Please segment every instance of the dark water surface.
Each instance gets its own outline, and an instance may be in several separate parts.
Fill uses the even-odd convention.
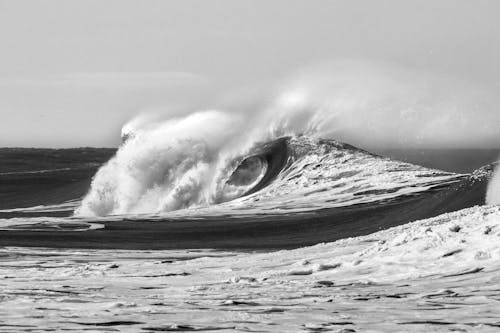
[[[381,149],[374,152],[398,160],[427,167],[458,173],[469,173],[483,166],[494,162],[500,159],[500,149]]]

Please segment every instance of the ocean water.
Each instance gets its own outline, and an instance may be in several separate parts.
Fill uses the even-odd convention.
[[[495,171],[498,150],[429,150],[387,149],[404,132],[404,142],[418,146],[438,133],[450,138],[455,132],[442,127],[442,122],[428,124],[433,108],[423,108],[422,118],[414,119],[422,101],[403,94],[393,99],[394,84],[381,86],[377,80],[345,80],[340,75],[336,97],[320,104],[299,90],[284,94],[274,104],[255,112],[200,111],[183,117],[160,120],[134,119],[122,128],[122,143],[118,149],[0,149],[0,331],[57,331],[63,329],[101,331],[239,331],[244,332],[389,331],[495,331],[500,325],[498,291],[500,287],[500,224],[498,176]],[[370,142],[378,149],[363,149],[351,143]],[[415,92],[413,85],[398,92]]]

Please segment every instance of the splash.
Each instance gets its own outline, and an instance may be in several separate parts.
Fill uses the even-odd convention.
[[[193,114],[183,119],[173,119],[134,133],[119,150],[114,158],[101,168],[93,180],[91,190],[75,213],[79,215],[102,215],[132,213],[145,213],[174,210],[208,201],[204,191],[209,183],[220,151],[224,149],[229,138],[234,135],[236,119],[218,111],[207,111]]]

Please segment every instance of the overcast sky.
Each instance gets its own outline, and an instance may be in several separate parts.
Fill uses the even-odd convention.
[[[115,0],[48,0],[42,1],[0,0],[0,146],[113,146],[119,143],[120,127],[134,115],[144,110],[163,110],[210,106],[213,97],[226,90],[266,84],[306,66],[342,59],[359,58],[393,64],[453,77],[492,90],[499,86],[500,68],[500,1],[469,0],[389,1],[252,0],[177,0]]]

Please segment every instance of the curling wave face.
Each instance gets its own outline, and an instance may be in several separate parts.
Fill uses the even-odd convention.
[[[375,155],[349,145],[332,140],[317,140],[302,136],[288,138],[282,142],[286,144],[287,154],[286,163],[281,165],[278,173],[270,175],[273,179],[269,184],[253,194],[241,197],[221,205],[213,210],[226,209],[236,211],[242,210],[255,213],[275,212],[304,212],[327,208],[342,207],[377,202],[386,202],[402,196],[407,196],[460,181],[465,176],[417,166]]]

